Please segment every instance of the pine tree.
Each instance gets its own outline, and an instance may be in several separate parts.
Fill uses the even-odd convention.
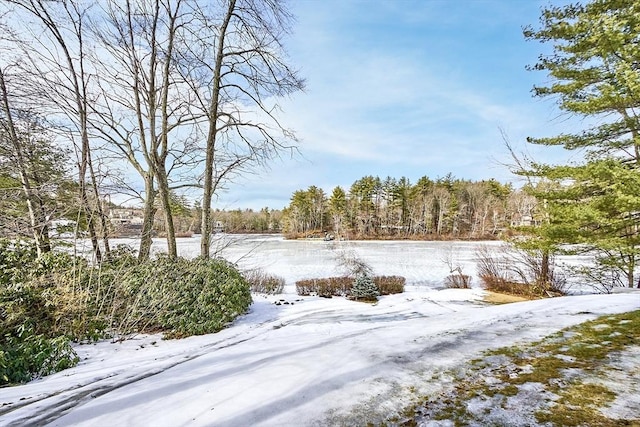
[[[358,300],[369,301],[376,301],[379,294],[379,290],[370,275],[362,274],[357,276],[353,284],[350,294],[352,299]]]
[[[566,243],[580,244],[580,249],[596,256],[596,270],[604,272],[607,280],[619,278],[620,283],[632,287],[640,282],[636,279],[640,253],[640,119],[638,115],[640,104],[640,3],[635,0],[596,0],[589,3],[546,8],[542,12],[540,29],[525,28],[525,38],[553,44],[553,53],[540,57],[539,62],[531,68],[548,72],[551,79],[550,85],[533,88],[537,97],[557,97],[560,109],[583,118],[594,125],[584,131],[547,138],[528,138],[529,143],[563,147],[568,150],[578,150],[585,155],[582,163],[557,166],[533,164],[530,170],[520,172],[555,184],[533,192],[545,205],[547,218],[536,234],[541,247],[550,248]]]

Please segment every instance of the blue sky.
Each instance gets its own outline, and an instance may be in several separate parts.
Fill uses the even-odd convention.
[[[293,191],[315,185],[329,193],[338,185],[347,190],[354,181],[368,175],[407,177],[414,183],[423,175],[434,179],[452,173],[455,177],[476,180],[495,178],[503,182],[517,181],[501,163],[510,161],[501,137],[500,129],[504,130],[514,146],[538,160],[549,161],[566,157],[559,149],[525,146],[526,136],[549,136],[568,130],[577,122],[561,115],[553,101],[532,98],[532,86],[548,81],[545,73],[528,71],[524,68],[551,47],[523,39],[522,27],[530,24],[537,26],[541,8],[549,1],[526,0],[294,0],[289,4],[297,19],[292,37],[285,41],[291,62],[307,81],[307,90],[281,102],[283,123],[295,130],[301,141],[299,155],[273,162],[268,170],[240,179],[220,195],[215,208],[280,208],[287,206]]]

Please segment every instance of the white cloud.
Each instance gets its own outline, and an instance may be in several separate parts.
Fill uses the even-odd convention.
[[[303,2],[294,4],[299,17],[295,35],[289,42],[293,62],[300,65],[308,84],[307,91],[283,102],[283,121],[302,138],[301,151],[305,159],[279,164],[246,187],[283,190],[281,199],[286,206],[293,191],[317,184],[328,192],[335,184],[348,188],[355,180],[367,175],[419,178],[424,175],[436,178],[449,172],[464,179],[510,179],[508,170],[500,165],[506,154],[500,131],[504,129],[517,146],[527,137],[557,132],[567,125],[554,120],[553,105],[532,99],[529,91],[538,76],[524,70],[525,65],[535,59],[535,46],[528,47],[530,55],[521,52],[525,45],[520,26],[537,21],[538,6],[486,1],[469,8],[467,2],[454,3],[453,9],[434,2],[386,2],[338,1],[329,3]],[[542,150],[542,158],[558,157],[558,150]],[[514,17],[514,12],[533,15]],[[509,36],[505,41],[496,36]]]

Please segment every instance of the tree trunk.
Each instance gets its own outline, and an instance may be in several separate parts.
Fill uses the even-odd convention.
[[[96,202],[95,213],[97,214],[99,222],[101,238],[103,243],[104,251],[104,255],[109,259],[111,253],[109,241],[109,229],[110,223],[103,208],[102,202],[99,191],[96,176],[93,167],[90,150],[89,150],[87,158],[87,164],[91,180],[91,188]]]
[[[634,260],[632,256],[631,258],[627,272],[628,284],[628,288],[633,288],[635,283],[634,276],[635,271],[634,267],[635,263],[635,258]],[[640,286],[640,281],[639,279],[638,286],[639,288]]]
[[[36,222],[37,231],[39,235],[40,239],[40,244],[42,253],[51,252],[51,245],[49,233],[49,221],[47,217],[45,207],[43,202],[40,196],[36,195],[37,211],[36,220],[39,222]]]
[[[548,288],[551,283],[551,279],[550,274],[551,274],[550,267],[550,253],[548,249],[544,249],[542,250],[540,278],[542,283],[541,284],[545,289]]]
[[[210,243],[212,231],[211,225],[211,205],[214,189],[214,183],[213,178],[215,163],[216,140],[218,131],[219,101],[221,85],[221,71],[224,58],[224,53],[225,39],[228,27],[235,10],[235,0],[230,0],[225,17],[222,23],[219,33],[214,72],[212,96],[209,111],[209,130],[206,145],[203,197],[202,205],[201,256],[207,260],[210,256]]]
[[[88,162],[88,158],[90,154],[88,139],[83,135],[82,140],[81,153],[81,157],[78,162],[79,170],[78,174],[79,182],[79,194],[81,204],[87,219],[87,226],[96,262],[100,263],[102,259],[102,252],[100,248],[96,231],[94,213],[87,190],[86,173]]]
[[[36,246],[38,257],[45,253],[50,251],[50,243],[48,233],[48,228],[46,225],[46,217],[31,187],[30,182],[23,168],[24,164],[19,161],[21,170],[20,172],[20,176],[23,192],[25,195],[32,232]]]
[[[156,210],[154,204],[156,192],[154,187],[153,174],[146,174],[144,178],[145,184],[145,189],[144,212],[140,244],[139,248],[138,259],[140,261],[145,261],[149,259],[152,242],[152,231]]]
[[[175,229],[172,212],[169,188],[163,163],[156,166],[159,172],[158,175],[158,191],[160,198],[162,208],[165,214],[166,239],[168,247],[168,256],[173,259],[177,258],[177,249],[175,233]]]
[[[87,229],[97,263],[100,263],[102,259],[102,253],[100,249],[96,231],[95,230],[95,226],[93,214],[86,189],[86,180],[80,173],[79,186],[79,194],[81,206],[85,213],[87,224]]]
[[[204,207],[206,206],[210,206],[212,197],[211,184],[206,182],[208,181],[205,177],[205,185],[203,193],[203,205],[201,223],[201,247],[200,256],[206,259],[209,258],[210,254],[211,226],[211,211],[210,207]]]

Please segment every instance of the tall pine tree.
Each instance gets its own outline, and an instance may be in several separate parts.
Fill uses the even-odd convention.
[[[591,270],[593,278],[613,284],[639,287],[638,270],[640,255],[640,117],[640,3],[636,0],[595,0],[586,4],[577,4],[543,9],[538,30],[528,26],[524,31],[526,39],[553,44],[552,54],[541,56],[532,69],[547,72],[551,79],[548,85],[534,88],[535,96],[556,98],[562,110],[581,117],[593,125],[584,130],[548,138],[528,138],[529,143],[563,147],[584,154],[583,162],[558,166],[534,164],[524,173],[559,184],[542,187],[535,195],[545,201],[547,219],[537,232],[541,248],[567,243],[575,244],[596,256],[597,265]]]

